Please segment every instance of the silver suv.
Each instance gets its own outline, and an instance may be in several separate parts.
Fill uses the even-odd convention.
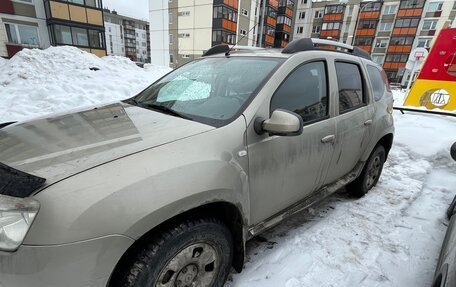
[[[217,46],[207,51],[203,57],[169,73],[133,98],[103,106],[7,126],[0,129],[0,286],[10,287],[115,286],[223,286],[232,266],[239,273],[243,268],[245,241],[345,186],[354,196],[362,196],[377,183],[393,140],[392,96],[384,72],[362,50],[327,40],[302,39],[292,42],[284,50],[229,51],[228,46]]]

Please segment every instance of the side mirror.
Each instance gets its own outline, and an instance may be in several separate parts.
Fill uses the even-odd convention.
[[[453,144],[450,149],[450,153],[452,158],[456,161],[456,142],[454,143]]]
[[[259,118],[256,119],[254,125],[255,130],[258,134],[262,134],[267,132],[271,135],[288,136],[296,136],[302,134],[303,128],[303,121],[301,117],[297,114],[286,110],[278,109],[274,110],[270,118],[271,119],[266,120]]]

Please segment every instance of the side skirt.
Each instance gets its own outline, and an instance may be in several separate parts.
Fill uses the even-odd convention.
[[[269,229],[281,222],[283,220],[307,208],[331,195],[338,190],[349,183],[353,181],[360,175],[365,163],[366,162],[358,162],[354,169],[346,175],[334,182],[323,187],[309,196],[300,201],[265,220],[255,225],[251,226],[248,230],[248,240]]]

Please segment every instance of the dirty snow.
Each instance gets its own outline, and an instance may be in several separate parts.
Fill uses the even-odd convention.
[[[449,157],[449,147],[456,139],[456,118],[442,116],[395,112],[396,132],[395,142],[378,185],[364,197],[357,200],[350,197],[343,191],[318,204],[308,211],[301,212],[247,244],[247,262],[242,274],[233,274],[227,286],[245,287],[266,286],[302,287],[307,286],[380,286],[430,286],[440,247],[446,228],[445,210],[456,192],[456,164]],[[170,69],[154,66],[143,69],[137,67],[127,59],[118,57],[99,58],[70,47],[61,47],[44,50],[25,50],[9,61],[0,61],[0,122],[21,120],[83,106],[126,98],[135,94]],[[402,93],[395,91],[396,104],[402,104],[404,97]],[[90,71],[90,67],[97,67],[99,71]]]

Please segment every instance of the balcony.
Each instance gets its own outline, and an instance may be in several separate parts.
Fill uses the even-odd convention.
[[[415,35],[417,31],[417,28],[415,27],[411,27],[407,28],[394,28],[392,34],[393,35]]]
[[[421,8],[417,9],[400,9],[397,13],[397,17],[420,17],[423,11],[423,9]]]
[[[359,16],[360,19],[379,19],[380,15],[380,12],[378,11],[375,11],[371,12],[361,12]]]
[[[357,29],[356,34],[356,36],[374,36],[375,34],[376,29]]]
[[[266,18],[266,23],[269,25],[274,27],[275,29],[276,23],[276,19],[273,18],[269,16],[267,17]]]
[[[388,52],[399,53],[410,53],[412,46],[398,45],[390,45],[388,48]]]
[[[322,30],[320,33],[320,38],[325,38],[330,37],[335,38],[339,38],[340,32],[340,30]]]
[[[342,21],[343,17],[343,13],[332,13],[330,14],[325,14],[323,17],[323,21]]]

